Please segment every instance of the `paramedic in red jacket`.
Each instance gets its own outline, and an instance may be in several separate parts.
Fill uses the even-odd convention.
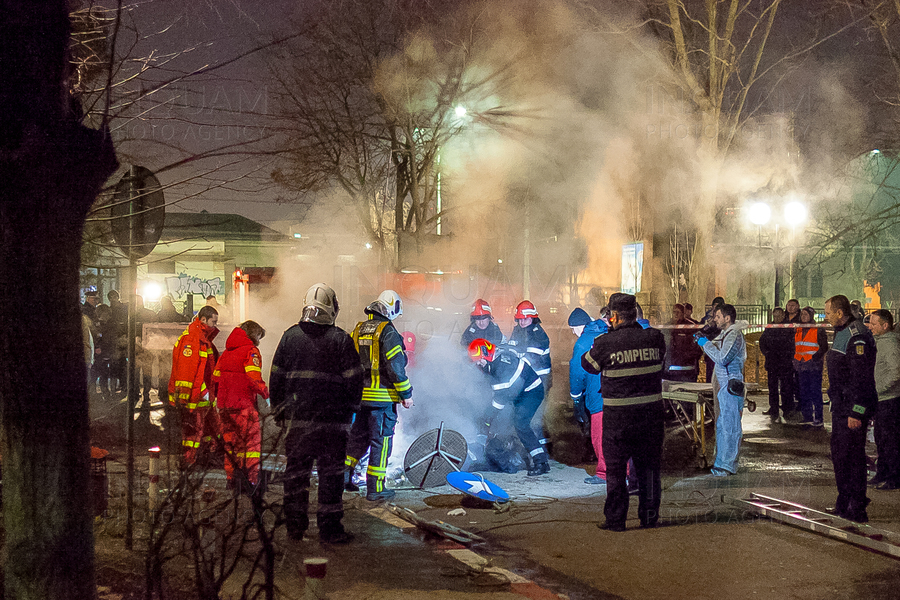
[[[258,394],[267,400],[270,394],[261,374],[262,364],[261,355],[257,346],[266,332],[256,321],[248,320],[232,331],[226,342],[226,349],[217,362],[213,380],[216,387],[216,405],[221,425],[225,452],[224,468],[226,473],[228,489],[246,489],[245,478],[254,487],[258,482],[261,447],[261,430],[256,398]]]
[[[183,453],[183,467],[190,467],[196,462],[202,446],[204,452],[210,452],[218,442],[219,428],[217,415],[211,404],[214,395],[212,378],[218,354],[213,342],[219,331],[216,327],[219,313],[212,307],[204,306],[179,338],[173,349],[171,375],[168,388],[170,404],[178,408],[181,421]]]

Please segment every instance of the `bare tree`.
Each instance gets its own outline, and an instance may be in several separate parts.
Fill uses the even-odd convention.
[[[6,3],[0,13],[0,98],[4,107],[0,120],[0,170],[5,182],[0,200],[0,228],[3,240],[0,263],[0,274],[6,282],[27,281],[32,302],[21,302],[19,285],[2,285],[0,316],[6,324],[0,333],[0,363],[5,374],[0,383],[2,409],[4,476],[5,574],[4,583],[7,598],[93,598],[94,580],[91,516],[88,491],[89,471],[87,380],[81,344],[81,319],[78,308],[79,249],[86,215],[101,186],[117,165],[109,130],[83,127],[80,112],[72,103],[67,84],[69,31],[68,3],[60,0],[37,3]]]
[[[315,2],[310,8],[316,25],[272,61],[272,73],[278,82],[286,143],[284,165],[273,174],[279,183],[301,194],[313,194],[337,187],[347,194],[364,232],[387,249],[403,232],[418,238],[433,231],[438,216],[434,201],[438,192],[441,148],[473,120],[497,129],[507,126],[513,115],[488,99],[504,90],[515,56],[507,57],[508,64],[480,73],[471,67],[489,37],[489,19],[479,19],[478,10],[461,10],[465,3],[443,3],[406,0]]]

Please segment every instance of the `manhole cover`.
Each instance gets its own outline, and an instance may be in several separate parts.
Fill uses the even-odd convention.
[[[789,440],[777,438],[765,437],[756,437],[752,438],[746,438],[742,441],[749,443],[766,444],[774,445],[775,444],[785,444],[789,443]]]

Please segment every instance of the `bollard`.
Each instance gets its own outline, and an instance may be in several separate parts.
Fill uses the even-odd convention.
[[[323,581],[326,575],[328,558],[308,558],[304,560],[305,573],[304,600],[321,600],[327,598],[324,592]]]
[[[160,457],[161,451],[159,447],[149,448],[149,468],[148,507],[151,514],[155,514],[159,507],[159,479]]]

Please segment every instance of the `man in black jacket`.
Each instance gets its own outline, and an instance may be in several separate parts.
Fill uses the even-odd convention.
[[[794,379],[793,360],[795,348],[795,339],[794,328],[766,328],[759,340],[759,348],[765,359],[765,367],[767,375],[769,394],[769,409],[763,413],[771,418],[772,422],[780,420],[779,406],[783,415],[790,413],[794,407]],[[784,324],[785,312],[781,307],[775,307],[772,314],[773,318],[772,323],[779,325]]]
[[[287,457],[284,487],[284,509],[288,534],[291,539],[301,540],[308,527],[309,486],[314,459],[317,463],[319,482],[317,520],[320,540],[326,543],[347,543],[354,537],[345,531],[341,521],[344,513],[342,502],[345,457],[351,420],[360,405],[363,386],[363,373],[358,353],[349,335],[333,324],[339,309],[334,290],[322,283],[311,286],[306,293],[301,321],[285,332],[274,355],[270,379],[270,400],[275,411],[277,421],[288,427],[285,444]]]
[[[839,294],[827,300],[825,306],[825,318],[835,329],[834,341],[826,356],[829,384],[828,394],[831,402],[832,424],[831,451],[838,493],[836,506],[828,511],[859,523],[868,521],[866,507],[870,501],[866,496],[866,481],[867,473],[865,447],[868,422],[875,412],[878,399],[875,380],[876,345],[872,335],[862,322],[853,316],[848,298]]]
[[[595,339],[593,346],[582,358],[582,365],[587,372],[601,375],[601,387],[604,399],[602,448],[607,468],[607,495],[604,511],[606,519],[605,528],[612,531],[624,531],[629,502],[626,474],[628,459],[633,459],[639,487],[639,517],[642,528],[653,528],[658,523],[661,494],[661,459],[664,434],[664,410],[662,400],[662,378],[666,349],[665,339],[661,332],[652,328],[645,328],[637,322],[637,307],[635,296],[616,293],[609,298],[611,331]]]

